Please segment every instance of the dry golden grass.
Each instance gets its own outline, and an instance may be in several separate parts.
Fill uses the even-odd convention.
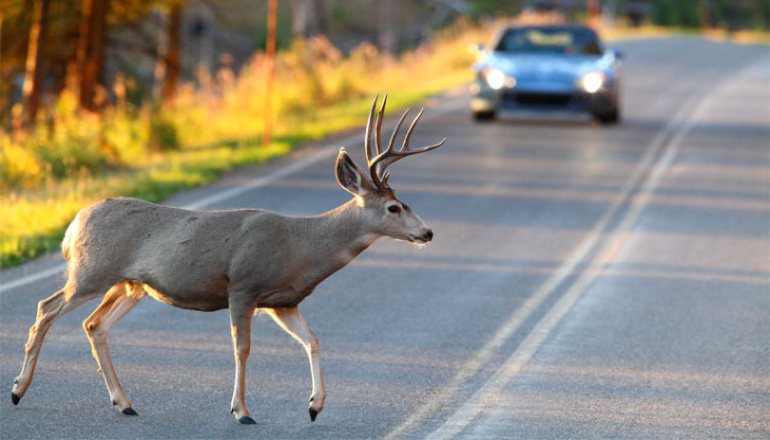
[[[488,38],[489,29],[460,23],[434,36],[433,40],[397,58],[384,57],[372,45],[364,44],[345,56],[323,38],[296,42],[291,49],[277,55],[274,97],[274,142],[267,146],[259,145],[265,125],[265,58],[259,54],[237,75],[226,69],[198,88],[188,85],[183,87],[173,106],[161,109],[146,106],[138,108],[121,101],[101,114],[84,114],[76,110],[73,97],[65,92],[30,133],[2,133],[3,146],[0,152],[0,177],[2,181],[0,206],[0,265],[8,267],[57,247],[65,228],[78,210],[104,197],[131,196],[159,202],[176,191],[210,182],[222,172],[244,164],[258,163],[288,152],[299,144],[363,124],[374,93],[390,92],[389,109],[393,111],[417,103],[428,96],[469,81],[472,76],[469,67],[473,60],[468,45]]]
[[[66,226],[78,210],[104,197],[131,196],[159,202],[176,191],[210,182],[225,170],[282,155],[304,142],[364,124],[373,94],[389,92],[389,110],[394,111],[412,105],[435,93],[472,80],[471,64],[474,56],[468,49],[473,43],[486,42],[500,22],[478,26],[460,22],[434,36],[432,40],[397,58],[383,57],[373,45],[363,44],[345,56],[324,38],[298,42],[277,57],[273,115],[274,143],[262,147],[259,140],[265,128],[265,58],[259,54],[238,74],[225,69],[199,86],[184,85],[172,107],[158,108],[151,105],[136,107],[125,102],[127,82],[119,77],[115,90],[118,102],[98,115],[78,112],[72,95],[65,92],[30,132],[1,133],[0,160],[0,266],[8,267],[57,247]],[[677,31],[656,27],[606,29],[601,32],[608,40],[668,36]],[[728,34],[710,30],[705,36],[741,42],[768,42],[768,32]]]

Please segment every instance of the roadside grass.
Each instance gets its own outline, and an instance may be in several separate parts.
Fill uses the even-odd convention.
[[[70,221],[80,209],[106,197],[127,196],[157,202],[180,190],[195,187],[212,181],[222,172],[244,164],[259,163],[284,154],[291,150],[292,144],[284,142],[275,142],[264,148],[256,142],[238,144],[228,143],[217,147],[160,155],[149,164],[137,169],[123,170],[99,176],[68,179],[34,192],[30,191],[2,199],[2,231],[0,235],[0,249],[3,267],[13,266],[46,251],[57,248]]]
[[[365,124],[373,95],[389,91],[388,113],[395,112],[449,88],[470,81],[473,56],[468,50],[470,43],[488,38],[488,29],[460,23],[436,35],[435,39],[396,59],[383,56],[371,45],[364,44],[345,57],[325,39],[301,41],[277,57],[272,144],[260,145],[264,124],[264,56],[258,55],[237,75],[226,69],[211,79],[203,78],[200,87],[184,86],[172,107],[145,106],[135,107],[125,101],[131,84],[120,77],[116,82],[117,102],[100,114],[85,114],[77,111],[72,93],[64,92],[54,107],[41,117],[34,129],[26,132],[3,131],[0,165],[0,267],[7,268],[57,248],[70,221],[79,210],[103,198],[125,196],[160,202],[177,191],[210,183],[226,171],[249,164],[257,164],[285,154],[304,143]]]
[[[763,30],[742,30],[730,31],[720,28],[704,29],[668,27],[649,25],[644,25],[639,27],[628,27],[606,28],[601,30],[601,34],[604,39],[608,41],[661,38],[669,37],[679,35],[690,35],[716,41],[730,42],[736,44],[762,44],[766,45],[770,44],[770,32]]]
[[[113,92],[117,101],[97,115],[78,112],[72,93],[65,91],[53,107],[43,114],[31,131],[3,130],[0,152],[0,267],[8,268],[58,247],[68,223],[80,209],[106,197],[129,196],[157,203],[178,191],[210,183],[224,172],[244,165],[261,163],[285,154],[303,143],[365,124],[373,95],[390,91],[388,113],[394,113],[451,87],[466,83],[472,79],[471,65],[474,56],[468,49],[472,43],[486,42],[499,22],[478,26],[460,22],[436,34],[432,40],[396,59],[381,55],[374,46],[365,43],[344,56],[324,38],[295,42],[291,49],[278,55],[276,62],[276,84],[273,94],[274,140],[269,146],[260,145],[266,116],[264,107],[266,60],[260,53],[237,75],[225,68],[213,78],[201,78],[199,86],[184,85],[173,105],[162,108],[151,104],[136,106],[130,104],[131,80],[118,76]],[[650,27],[631,30],[617,29],[601,32],[608,41],[675,35],[677,30]],[[768,41],[767,32],[740,36],[741,41]],[[706,38],[740,37],[713,33]]]

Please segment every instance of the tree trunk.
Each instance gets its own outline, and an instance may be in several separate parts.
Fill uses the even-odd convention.
[[[81,25],[79,35],[77,53],[77,82],[80,107],[89,110],[96,110],[101,103],[95,102],[96,90],[101,80],[105,51],[105,42],[107,30],[106,19],[110,0],[83,0],[83,5]]]
[[[25,77],[23,87],[23,105],[25,116],[25,123],[30,124],[34,122],[39,108],[43,75],[42,55],[41,48],[46,46],[47,26],[47,19],[50,0],[36,0],[32,25],[30,30],[25,71]]]
[[[0,0],[0,41],[2,41],[3,35],[3,22],[5,22],[5,6],[6,0]]]
[[[164,102],[170,102],[174,100],[180,75],[181,64],[180,60],[181,40],[182,3],[171,6],[168,15],[165,63],[165,67],[164,71],[165,75],[162,91],[162,98]]]
[[[397,0],[380,0],[380,25],[378,41],[381,53],[392,56],[396,55],[397,45],[397,31],[396,16]]]
[[[291,9],[291,14],[292,32],[295,37],[301,37],[308,38],[313,36],[326,34],[327,30],[324,2],[323,0],[289,0],[288,3]]]

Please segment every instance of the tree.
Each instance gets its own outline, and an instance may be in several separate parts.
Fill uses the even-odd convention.
[[[380,49],[383,54],[394,55],[396,50],[396,24],[395,20],[396,12],[396,0],[380,0],[380,20],[378,20],[380,24],[378,43]]]
[[[5,21],[5,4],[7,0],[0,0],[0,39],[4,38],[3,37],[3,24]]]
[[[77,55],[77,82],[79,103],[81,108],[92,110],[97,110],[98,104],[95,99],[97,88],[102,81],[102,72],[105,55],[105,43],[107,31],[107,15],[109,7],[109,0],[83,0],[82,19],[78,40]]]
[[[324,3],[324,0],[287,0],[291,10],[291,16],[292,32],[295,37],[302,37],[307,38],[318,35],[323,35],[327,33],[327,27]]]
[[[34,122],[39,108],[43,74],[42,55],[42,49],[46,44],[48,11],[50,4],[50,0],[36,0],[34,6],[33,20],[30,29],[25,68],[25,76],[23,88],[23,98],[24,116],[26,123]]]
[[[165,65],[164,72],[165,75],[161,95],[164,102],[172,102],[176,94],[177,84],[179,80],[181,67],[181,58],[180,54],[181,48],[181,36],[182,6],[182,2],[171,5],[168,15],[166,47],[166,52],[163,61]]]

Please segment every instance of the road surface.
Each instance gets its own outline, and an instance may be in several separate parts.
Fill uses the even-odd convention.
[[[325,282],[299,308],[320,340],[328,396],[323,413],[311,424],[305,402],[310,393],[310,372],[303,349],[266,317],[256,317],[248,370],[246,399],[257,426],[239,425],[229,413],[234,368],[227,312],[190,312],[145,299],[111,331],[109,345],[121,382],[140,417],[125,417],[113,409],[80,324],[98,304],[94,301],[57,321],[45,341],[33,384],[17,408],[11,405],[10,388],[20,368],[28,329],[34,321],[36,304],[62,286],[60,255],[51,255],[0,273],[0,382],[8,392],[0,405],[2,439],[59,438],[228,438],[293,439],[389,438],[474,439],[545,438],[768,438],[770,434],[770,63],[767,46],[744,46],[687,38],[622,42],[627,57],[623,124],[606,128],[579,117],[506,115],[492,124],[471,123],[465,93],[428,100],[426,117],[416,131],[413,145],[428,144],[447,136],[447,144],[439,150],[397,163],[390,184],[434,228],[434,242],[424,248],[383,239]],[[259,207],[296,215],[317,215],[349,199],[333,178],[332,167],[340,143],[362,162],[362,134],[332,144],[313,146],[268,166],[237,172],[212,186],[178,195],[169,204],[211,209]]]

